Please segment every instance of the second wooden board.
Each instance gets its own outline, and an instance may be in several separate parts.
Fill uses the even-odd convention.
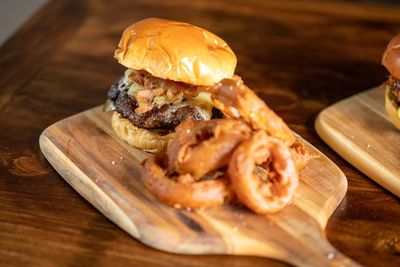
[[[343,100],[327,108],[320,113],[315,124],[317,132],[321,138],[339,154],[358,169],[375,181],[396,195],[400,197],[400,131],[396,129],[390,121],[386,113],[384,103],[384,89],[377,87]]]

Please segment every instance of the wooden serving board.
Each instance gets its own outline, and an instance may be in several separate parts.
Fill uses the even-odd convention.
[[[107,217],[131,235],[145,244],[157,249],[174,253],[191,254],[218,254],[249,255],[270,257],[300,266],[356,266],[356,264],[334,249],[326,240],[323,230],[330,216],[344,197],[347,187],[347,180],[339,168],[323,155],[309,164],[300,174],[301,181],[293,203],[277,214],[266,216],[257,215],[244,208],[227,205],[218,208],[192,211],[174,209],[159,202],[144,188],[141,179],[141,162],[149,155],[127,145],[115,135],[110,125],[110,114],[101,111],[100,106],[55,123],[44,131],[40,138],[40,146],[44,154],[52,165],[70,185]]]
[[[383,88],[377,87],[358,94],[343,100],[323,110],[318,116],[315,124],[317,132],[321,138],[339,154],[358,169],[375,181],[396,195],[400,197],[400,131],[393,126],[388,117],[385,110],[385,106],[384,92]]]

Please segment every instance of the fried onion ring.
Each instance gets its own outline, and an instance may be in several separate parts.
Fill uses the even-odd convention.
[[[247,123],[255,130],[263,129],[270,135],[280,139],[289,146],[295,142],[296,138],[283,120],[274,112],[249,88],[245,85],[239,76],[234,76],[234,79],[223,79],[215,86],[211,87],[208,89],[211,93],[211,97],[213,104],[229,118],[243,119]]]
[[[149,191],[162,202],[167,204],[176,208],[206,208],[221,205],[232,197],[232,192],[229,183],[229,179],[227,179],[223,176],[212,180],[203,180],[195,182],[191,179],[190,174],[176,175],[178,176],[171,175],[169,176],[165,167],[165,161],[166,157],[165,152],[163,153],[155,154],[146,160],[144,164],[143,180],[144,184]]]
[[[269,136],[263,131],[257,131],[251,139],[245,141],[237,147],[233,154],[228,167],[228,172],[234,192],[239,200],[250,209],[261,214],[273,213],[278,211],[287,205],[291,200],[298,185],[298,176],[296,168],[290,149],[282,143],[279,139]],[[257,173],[258,166],[262,167],[267,175],[261,175]]]
[[[168,157],[168,168],[170,172],[174,170],[180,173],[186,173],[191,174],[194,179],[199,179],[206,174],[228,165],[232,153],[239,143],[249,138],[251,130],[244,122],[238,120],[222,119],[216,119],[208,121],[195,121],[188,120],[180,124],[176,129],[174,138],[169,142],[167,151]]]

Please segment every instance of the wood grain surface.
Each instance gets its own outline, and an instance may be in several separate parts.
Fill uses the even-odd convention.
[[[153,248],[180,254],[214,254],[251,255],[275,258],[299,266],[358,266],[334,249],[325,239],[323,232],[328,219],[342,200],[347,190],[347,180],[341,170],[323,155],[311,161],[300,173],[300,184],[293,203],[277,214],[267,216],[257,215],[243,208],[231,205],[225,205],[217,208],[188,211],[175,209],[162,204],[145,189],[141,179],[142,168],[141,163],[149,154],[131,147],[119,139],[111,127],[111,113],[102,112],[102,107],[97,107],[56,123],[45,130],[40,137],[40,148],[51,164],[68,183],[107,217],[137,239]]]
[[[298,133],[326,155],[342,169],[348,179],[348,191],[343,201],[327,223],[326,230],[327,238],[334,247],[365,266],[400,265],[400,200],[353,167],[332,150],[319,138],[314,129],[314,120],[319,112],[335,102],[382,83],[388,74],[380,64],[380,58],[389,40],[400,31],[400,9],[396,6],[385,6],[346,1],[287,1],[171,0],[167,1],[143,0],[124,1],[86,0],[79,1],[59,0],[52,1],[20,28],[0,49],[0,265],[5,266],[228,266],[287,266],[283,263],[261,257],[233,256],[184,256],[160,252],[138,242],[108,220],[66,183],[49,164],[40,151],[38,141],[41,132],[54,122],[104,103],[106,90],[123,72],[123,68],[112,57],[116,45],[124,28],[133,22],[146,17],[155,16],[185,21],[204,27],[219,35],[228,42],[238,57],[237,73]]]
[[[316,121],[316,129],[320,137],[338,153],[353,165],[372,179],[393,193],[400,197],[400,132],[390,121],[385,109],[385,92],[383,87],[377,87],[343,100],[327,108],[320,113]]]

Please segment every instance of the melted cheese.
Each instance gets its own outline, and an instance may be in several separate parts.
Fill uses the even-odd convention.
[[[188,97],[173,103],[173,105],[171,108],[171,112],[172,112],[178,108],[184,106],[189,105],[195,107],[196,109],[201,115],[205,120],[207,120],[211,119],[212,115],[212,110],[213,106],[209,93],[204,92],[200,92],[199,95],[193,98],[188,98]],[[158,96],[153,99],[153,104],[159,106],[161,106],[165,104],[170,104],[171,102],[164,95],[162,96]]]
[[[212,115],[212,113],[213,103],[212,105],[210,94],[206,92],[200,92],[199,95],[193,98],[188,99],[187,101],[190,103],[197,109],[204,119],[208,120],[211,119]]]
[[[190,105],[196,108],[203,118],[207,120],[211,119],[212,115],[212,111],[213,105],[211,99],[210,94],[206,92],[200,92],[197,96],[192,98],[186,97],[177,101],[173,103],[173,107],[171,107],[171,112],[178,108],[186,105]],[[121,90],[127,90],[128,96],[135,97],[138,90],[143,89],[143,85],[131,81],[129,76],[135,71],[131,69],[127,69],[124,74],[123,78],[119,81],[118,86]],[[167,99],[165,95],[160,96],[156,96],[153,100],[153,105],[160,106],[167,104],[171,104],[171,101]]]
[[[135,97],[138,90],[143,89],[143,85],[141,85],[135,82],[133,82],[130,86],[127,92],[129,96]]]

